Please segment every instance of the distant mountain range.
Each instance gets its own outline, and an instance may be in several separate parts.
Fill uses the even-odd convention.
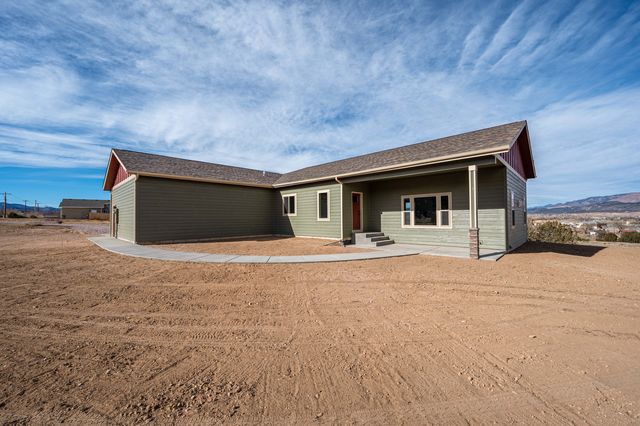
[[[39,207],[37,212],[44,214],[48,214],[55,213],[59,212],[59,209],[55,207]],[[25,207],[24,204],[11,203],[7,203],[7,210],[17,210],[23,212]],[[35,208],[32,204],[31,206],[27,205],[27,213],[31,213],[35,212]],[[4,207],[4,202],[0,201],[0,215],[2,214],[1,211]]]
[[[640,192],[634,192],[632,193],[621,194],[606,196],[601,196],[591,197],[579,200],[530,208],[527,212],[535,214],[552,214],[575,213],[591,213],[596,212],[600,213],[609,212],[640,212]]]

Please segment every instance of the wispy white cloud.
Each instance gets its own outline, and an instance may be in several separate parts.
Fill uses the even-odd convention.
[[[637,94],[638,76],[628,70],[640,66],[638,5],[610,4],[605,13],[599,3],[544,3],[527,1],[512,5],[499,2],[366,4],[363,8],[344,3],[322,4],[253,1],[222,3],[205,1],[113,2],[74,1],[39,3],[21,2],[1,4],[0,15],[5,29],[0,39],[0,105],[0,165],[102,167],[110,145],[280,171],[518,119],[530,118],[540,179],[551,192],[534,183],[532,199],[543,201],[577,192],[570,176],[556,171],[577,154],[598,171],[598,181],[625,186],[612,172],[634,160],[609,159],[594,165],[593,154],[607,149],[613,139],[626,141],[611,156],[620,156],[623,149],[634,149],[636,130],[628,125],[631,96]],[[560,137],[587,148],[552,152]],[[607,121],[613,132],[582,131]],[[565,173],[580,173],[578,166],[564,167]]]

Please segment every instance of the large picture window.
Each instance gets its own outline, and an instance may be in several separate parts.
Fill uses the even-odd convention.
[[[317,191],[317,221],[330,221],[329,204],[329,189],[324,191]]]
[[[405,195],[401,197],[401,204],[402,213],[401,224],[403,228],[418,227],[439,227],[450,228],[452,220],[451,215],[451,193],[437,193],[433,194]]]
[[[296,199],[296,194],[290,194],[286,195],[283,195],[282,199],[283,201],[283,216],[296,216],[296,206],[297,208]]]

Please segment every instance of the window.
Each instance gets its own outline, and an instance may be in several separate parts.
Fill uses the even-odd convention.
[[[403,226],[411,226],[411,199],[409,198],[403,198]]]
[[[516,226],[516,213],[515,209],[516,205],[515,200],[515,193],[512,191],[510,191],[511,209],[511,226],[514,227]]]
[[[290,194],[286,195],[283,195],[282,200],[283,198],[283,216],[296,216],[296,209],[297,205],[296,200],[296,194]]]
[[[437,226],[437,200],[436,196],[430,196],[426,197],[414,197],[414,225],[419,226]]]
[[[401,201],[401,209],[402,215],[401,222],[401,226],[405,228],[410,227],[439,227],[450,228],[452,211],[451,208],[451,193],[439,193],[437,194],[411,195],[402,196]]]
[[[317,191],[317,221],[330,221],[329,210],[329,190],[323,191]]]
[[[440,226],[450,226],[450,217],[449,196],[447,195],[441,195],[440,200]]]

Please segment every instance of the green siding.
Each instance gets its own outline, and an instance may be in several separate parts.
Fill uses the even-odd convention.
[[[112,204],[113,208],[118,208],[119,212],[119,220],[117,226],[112,228],[114,231],[114,236],[126,240],[135,242],[135,205],[136,181],[132,179],[120,185],[112,191]]]
[[[454,246],[467,246],[469,241],[468,234],[469,227],[468,176],[467,171],[374,182],[369,185],[368,222],[367,231],[382,231],[398,243],[447,245]],[[482,248],[505,249],[505,231],[504,186],[505,178],[503,167],[485,167],[478,170],[478,194],[480,242]],[[401,228],[401,195],[436,193],[452,192],[452,228]]]
[[[277,210],[275,215],[276,221],[276,234],[333,238],[341,239],[341,219],[340,200],[341,186],[334,182],[329,181],[316,184],[305,185],[285,188],[277,191],[278,197],[276,204]],[[329,190],[330,221],[317,221],[317,192],[322,190]],[[282,196],[296,193],[297,201],[297,208],[295,216],[283,216],[282,207]]]
[[[346,184],[343,184],[343,225],[344,239],[348,240],[352,238],[352,197],[352,192],[358,192],[362,193],[362,197],[361,201],[362,205],[362,216],[361,220],[363,225],[363,231],[367,232],[371,230],[369,225],[370,185],[369,183],[350,183]]]
[[[139,177],[137,181],[129,181],[112,191],[113,205],[120,209],[119,238],[142,243],[215,239],[227,237],[276,234],[351,239],[351,192],[362,192],[364,232],[381,231],[399,243],[430,244],[461,246],[468,246],[469,213],[468,208],[468,174],[465,170],[453,172],[342,184],[332,181],[277,189],[248,187],[148,177]],[[507,183],[524,196],[526,206],[526,188],[521,180],[508,175],[506,168],[495,166],[479,167],[478,182],[480,242],[482,248],[507,249],[507,237],[512,247],[526,241],[526,225],[508,234]],[[452,192],[452,228],[401,228],[401,195]],[[330,221],[317,221],[317,192],[329,189],[329,205]],[[294,193],[297,197],[296,216],[282,216],[282,196]],[[522,215],[516,219],[524,222]]]
[[[137,182],[137,241],[144,243],[166,241],[204,240],[228,237],[273,234],[274,202],[274,191],[270,189],[147,177],[140,177]]]
[[[514,249],[525,243],[528,238],[528,233],[525,213],[527,204],[526,199],[526,182],[514,172],[507,169],[506,180],[507,190],[506,194],[507,210],[507,231],[510,250]],[[514,195],[515,226],[512,226],[511,217],[511,195],[512,191]]]

